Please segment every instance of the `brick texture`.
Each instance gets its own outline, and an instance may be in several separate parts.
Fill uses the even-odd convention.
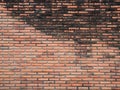
[[[120,0],[0,0],[0,90],[120,90]]]

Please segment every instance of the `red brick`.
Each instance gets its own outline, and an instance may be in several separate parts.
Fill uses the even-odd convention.
[[[0,90],[62,90],[120,90],[120,78],[119,74],[120,70],[119,67],[120,53],[119,46],[120,48],[119,39],[119,15],[120,9],[119,4],[119,0],[113,0],[111,3],[111,0],[97,0],[99,1],[91,0],[54,0],[46,0],[48,1],[40,0],[39,4],[37,0],[32,0],[26,1],[19,3],[15,3],[12,1],[6,4],[5,0],[1,0],[0,3],[0,56]],[[11,5],[11,8],[7,7],[7,5]]]

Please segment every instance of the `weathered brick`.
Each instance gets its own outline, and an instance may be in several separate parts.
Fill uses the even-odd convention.
[[[119,15],[120,11],[119,0],[0,0],[0,90],[120,90],[120,70],[119,66],[120,54],[120,32],[119,28],[120,24]]]

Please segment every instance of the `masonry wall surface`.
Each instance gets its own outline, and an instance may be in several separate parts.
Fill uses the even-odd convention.
[[[0,0],[0,90],[120,90],[120,0]]]

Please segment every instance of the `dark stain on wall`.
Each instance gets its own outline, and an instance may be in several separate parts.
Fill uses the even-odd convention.
[[[21,16],[21,18],[29,24],[33,26],[37,29],[40,30],[48,35],[52,35],[56,37],[58,36],[62,36],[62,38],[63,38],[67,37],[68,39],[71,38],[76,42],[79,44],[86,44],[90,43],[90,44],[94,43],[92,44],[96,43],[88,40],[86,41],[80,40],[84,38],[87,39],[87,37],[90,39],[94,38],[92,36],[96,35],[99,40],[108,42],[112,41],[117,42],[119,41],[113,39],[115,38],[110,38],[104,35],[105,34],[110,34],[113,36],[113,32],[119,39],[119,30],[120,26],[119,23],[120,23],[117,18],[112,18],[114,17],[118,17],[118,15],[112,12],[115,12],[117,8],[115,8],[111,7],[119,4],[119,2],[115,2],[114,0],[97,0],[99,1],[93,0],[84,0],[86,1],[80,0],[76,0],[75,2],[71,2],[66,0],[58,1],[60,0],[52,0],[54,1],[47,0],[43,0],[37,1],[39,0],[35,0],[32,2],[28,1],[24,2],[23,0],[6,0],[6,6],[8,9],[9,11],[9,8],[14,8],[15,4],[16,6],[20,6],[22,7],[17,7],[17,10],[13,10],[12,12],[12,16]],[[32,13],[27,13],[28,14],[27,16],[23,16],[20,14],[26,14],[26,11],[24,9],[26,8],[24,4],[19,4],[22,3],[27,3],[32,8],[28,8],[28,11],[34,12]],[[71,8],[67,7],[69,5],[64,5],[65,3],[73,4],[77,7],[76,8],[72,7]],[[69,32],[69,28],[79,28],[79,29],[72,32]],[[85,28],[89,30],[86,31],[86,35],[82,34],[84,31],[80,29],[81,28]],[[98,30],[96,29],[101,29],[99,28],[111,28],[111,30]],[[110,46],[114,46],[119,48],[119,44],[117,45],[110,44]],[[44,7],[44,10],[41,9],[43,8],[38,8],[39,6]],[[67,14],[71,16],[65,16],[64,18],[64,14]],[[102,9],[101,6],[102,4],[105,8]],[[52,8],[57,8],[57,10],[52,10]],[[77,12],[75,13],[69,13],[70,11],[73,12]],[[89,29],[94,28],[96,30],[91,30]],[[89,7],[89,8],[84,7],[85,5]],[[83,22],[83,24],[81,23],[79,22]],[[60,5],[57,4],[61,3],[60,4]],[[79,21],[74,21],[77,20]]]
[[[99,78],[100,76],[93,76],[97,73],[94,71],[89,71],[94,69],[94,64],[90,66],[90,65],[85,62],[84,58],[91,59],[97,58],[95,65],[99,65],[98,69],[97,69],[100,73],[103,72],[106,76],[109,82],[111,79],[113,82],[117,81],[119,72],[118,70],[119,66],[117,63],[119,63],[118,57],[114,63],[113,63],[111,59],[113,59],[120,55],[117,53],[118,54],[113,54],[117,52],[113,52],[111,56],[109,52],[102,51],[102,53],[98,51],[98,56],[94,57],[94,52],[91,48],[95,45],[100,43],[104,44],[104,43],[108,45],[107,48],[108,49],[112,47],[119,50],[120,49],[120,40],[119,42],[120,34],[120,27],[119,12],[118,8],[119,2],[116,1],[118,0],[30,0],[26,1],[22,0],[5,0],[7,10],[13,12],[9,15],[15,18],[19,17],[22,21],[23,20],[28,24],[32,26],[37,30],[39,30],[47,35],[52,37],[58,39],[58,40],[62,38],[67,39],[68,41],[72,39],[75,42],[74,45],[76,51],[75,53],[79,58],[75,60],[74,61],[73,63],[82,70],[84,70],[84,71],[79,73],[84,74],[85,69],[87,72],[88,77],[86,78],[91,78],[95,77],[94,79],[97,77],[98,80],[101,79],[102,82],[102,78]],[[82,87],[88,86],[87,90],[91,87],[89,82],[89,79],[87,83],[83,80],[79,81],[76,82],[82,82]],[[51,56],[55,54],[53,53],[51,54],[50,52],[45,52],[40,56]],[[10,48],[4,46],[0,48],[1,49],[7,50]],[[18,71],[22,69],[20,69],[14,68],[10,71]],[[105,68],[106,68],[112,67],[113,68],[109,70],[105,69],[109,71],[104,71],[104,69]],[[103,45],[103,46],[99,47],[98,45],[97,49],[103,47],[103,48],[107,47]],[[58,73],[60,72],[56,70],[57,74],[53,74],[56,75],[60,76]],[[49,71],[48,74],[50,75],[54,72]],[[101,70],[102,67],[100,67],[101,63],[104,68],[102,69]],[[46,81],[44,80],[40,83],[45,83]],[[114,87],[113,85],[112,89],[114,89],[118,86]],[[30,80],[32,81],[27,83],[31,83],[35,81]],[[82,90],[77,87],[77,89],[75,90]],[[107,75],[111,75],[108,79]],[[51,83],[55,83],[55,81],[51,81]],[[84,59],[80,61],[80,58]],[[26,82],[28,81],[26,80],[22,80]],[[66,81],[67,84],[70,81]],[[89,64],[94,63],[93,61]],[[45,73],[47,72],[43,70]],[[38,57],[40,57],[39,54]],[[90,62],[90,60],[87,61]],[[104,65],[105,62],[105,66]]]

